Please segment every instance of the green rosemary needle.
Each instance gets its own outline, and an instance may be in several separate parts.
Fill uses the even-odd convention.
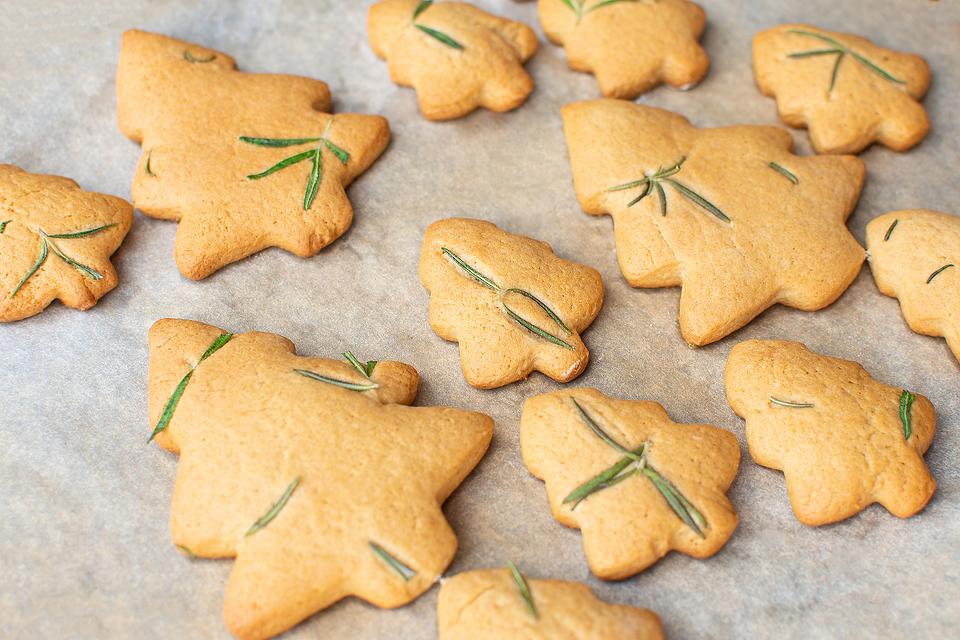
[[[417,6],[414,11],[412,20],[415,20],[422,13],[433,4],[433,0],[422,0]]]
[[[773,169],[782,175],[795,185],[799,184],[799,180],[796,175],[791,172],[781,165],[772,161],[768,163],[769,168]]]
[[[378,363],[378,361],[367,361],[365,364],[360,361],[356,357],[351,351],[347,351],[342,355],[348,363],[349,363],[362,374],[368,378],[372,375],[374,369]]]
[[[254,534],[263,528],[273,520],[286,505],[294,491],[301,482],[301,477],[298,476],[290,483],[284,492],[274,505],[250,527],[244,535],[246,537]]]
[[[13,220],[7,220],[3,221],[0,221],[0,236],[4,233],[6,226]]]
[[[773,396],[770,396],[769,399],[772,404],[788,408],[813,408],[815,405],[811,403],[806,403],[794,402],[786,400],[779,399]]]
[[[216,54],[211,54],[206,58],[201,58],[195,57],[189,50],[184,50],[183,55],[184,59],[191,63],[208,63],[212,61],[216,58]]]
[[[529,587],[525,579],[517,567],[512,561],[508,561],[507,565],[514,581],[525,603],[528,610],[535,620],[539,618],[538,613]]]
[[[700,512],[678,491],[674,485],[648,465],[643,467],[642,471],[652,482],[679,518],[701,538],[705,537],[703,530],[706,526],[706,521]]]
[[[69,239],[80,238],[94,234],[112,227],[116,226],[116,223],[110,223],[95,227],[74,232],[70,232],[55,234],[44,234],[47,238],[64,239]]]
[[[9,295],[8,298],[11,299],[18,293],[30,278],[36,273],[46,260],[48,256],[48,246],[46,241],[41,238],[41,253],[38,259],[27,273]]]
[[[575,509],[581,502],[592,494],[615,485],[628,477],[633,472],[625,472],[628,466],[636,462],[638,456],[642,458],[646,445],[645,444],[631,452],[634,456],[625,456],[616,463],[580,485],[568,494],[563,500],[563,504],[574,503],[571,509]]]
[[[912,434],[912,407],[915,400],[915,395],[909,391],[903,390],[900,396],[899,403],[899,416],[903,428],[905,440],[909,440]]]
[[[179,544],[175,546],[191,560],[199,557],[187,547]]]
[[[151,166],[152,152],[152,148],[148,153],[145,165],[145,174],[151,177],[155,177],[156,174],[152,171]]]
[[[899,221],[898,219],[895,219],[886,232],[884,238],[885,242],[889,240],[891,236]]]
[[[572,397],[570,399],[578,414],[581,419],[593,433],[603,441],[626,457],[634,461],[640,461],[640,454],[636,454],[622,446],[604,431],[586,412],[576,399]]]
[[[638,0],[604,0],[588,8],[584,8],[583,3],[584,0],[562,0],[562,2],[576,14],[577,19],[577,23],[586,15],[595,10],[611,5],[623,2],[635,2]]]
[[[665,169],[661,167],[655,172],[640,179],[614,186],[607,189],[608,193],[631,189],[644,185],[644,189],[639,196],[628,202],[628,208],[641,201],[654,190],[657,194],[661,216],[667,216],[667,199],[662,183],[667,183],[688,200],[723,221],[728,223],[732,220],[718,207],[695,191],[672,177],[680,171],[687,157],[682,157],[679,161]]]
[[[931,273],[926,282],[926,284],[930,284],[939,274],[948,269],[955,266],[952,262],[939,268],[932,273]]]
[[[380,545],[372,541],[367,542],[375,555],[403,578],[404,581],[408,581],[417,575],[415,571],[389,553]]]
[[[831,94],[835,86],[841,62],[848,54],[870,70],[891,82],[898,84],[906,84],[906,82],[897,78],[862,55],[844,45],[835,39],[824,34],[798,29],[791,29],[790,33],[814,38],[832,46],[828,49],[820,49],[791,53],[787,56],[794,59],[829,55],[836,55],[836,60],[832,69],[830,82],[827,94]]]
[[[556,345],[569,350],[575,350],[574,346],[568,342],[525,319],[511,308],[505,301],[506,296],[510,294],[518,294],[532,301],[547,314],[550,319],[567,334],[573,333],[559,316],[544,302],[528,291],[518,288],[510,288],[504,289],[491,279],[481,273],[448,248],[441,246],[441,253],[449,258],[473,280],[498,294],[498,301],[504,313],[511,319],[529,331],[541,338]]]
[[[148,443],[153,440],[156,436],[167,428],[177,406],[195,370],[202,362],[210,357],[217,351],[229,342],[235,334],[229,333],[219,335],[201,356],[195,365],[192,366],[180,381],[171,396],[168,400],[153,431],[148,439]]]
[[[294,369],[295,373],[313,380],[319,381],[349,390],[360,392],[373,390],[378,388],[379,384],[374,382],[364,383],[355,383],[326,376],[312,371],[301,369]]]
[[[427,26],[419,24],[414,24],[415,27],[424,33],[444,44],[456,50],[463,50],[464,46],[446,34],[442,32]]]

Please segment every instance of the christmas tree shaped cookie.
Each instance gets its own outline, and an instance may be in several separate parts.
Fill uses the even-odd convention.
[[[241,639],[265,638],[279,633],[350,594],[384,608],[404,605],[431,587],[452,559],[458,542],[439,507],[482,457],[492,437],[493,421],[485,415],[444,407],[411,407],[420,381],[414,368],[397,362],[362,362],[347,351],[345,361],[296,356],[293,344],[278,335],[253,332],[236,336],[200,322],[161,320],[150,329],[149,414],[157,443],[180,456],[171,517],[173,541],[188,555],[211,558],[237,557],[227,587],[225,615],[228,628]]]
[[[561,524],[581,529],[587,562],[596,575],[605,579],[623,579],[644,570],[674,549],[697,558],[708,558],[724,546],[736,527],[738,518],[725,494],[738,472],[740,450],[735,436],[714,426],[674,423],[658,403],[612,399],[593,389],[581,388],[532,396],[525,402],[521,422],[521,448],[524,462],[533,475],[544,480],[552,513]]]
[[[865,254],[844,224],[858,200],[865,173],[863,162],[852,156],[799,157],[791,153],[792,139],[786,130],[750,125],[698,130],[679,114],[623,101],[597,100],[568,104],[562,111],[578,201],[588,214],[613,216],[618,258],[622,272],[631,286],[651,288],[681,286],[680,327],[684,340],[693,345],[704,345],[720,339],[746,324],[770,306],[778,303],[804,310],[819,310],[835,301],[859,273]]]
[[[19,320],[39,313],[57,298],[67,306],[83,310],[91,308],[104,295],[117,285],[117,275],[109,259],[120,245],[132,225],[132,206],[120,198],[81,190],[75,182],[63,177],[28,173],[12,165],[0,164],[0,322]]]
[[[332,115],[330,95],[326,84],[307,78],[275,74],[258,74],[238,72],[234,59],[221,52],[159,35],[130,30],[123,35],[117,75],[118,120],[121,131],[144,149],[133,179],[132,192],[134,205],[150,217],[180,221],[173,253],[181,272],[189,278],[202,279],[220,268],[269,247],[280,247],[301,257],[311,257],[344,233],[352,222],[352,208],[344,189],[376,160],[389,142],[389,126],[382,117],[353,114]]]

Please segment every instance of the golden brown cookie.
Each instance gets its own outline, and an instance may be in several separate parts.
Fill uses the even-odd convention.
[[[812,353],[802,343],[772,340],[750,340],[739,343],[732,349],[725,371],[726,395],[733,410],[746,421],[746,438],[751,455],[758,464],[783,471],[790,500],[797,518],[806,525],[815,526],[836,522],[854,515],[877,501],[895,515],[906,519],[924,508],[937,487],[922,458],[935,434],[936,414],[927,397],[877,382],[857,363]]]
[[[436,221],[428,227],[423,243],[419,266],[420,279],[431,294],[429,316],[431,327],[442,339],[459,342],[463,374],[469,384],[481,388],[495,388],[525,378],[535,369],[560,382],[567,382],[582,374],[590,355],[579,334],[593,322],[603,304],[604,292],[600,274],[592,268],[556,257],[548,243],[506,232],[486,221],[458,218]]]
[[[792,136],[780,128],[747,125],[708,129],[696,129],[683,116],[667,111],[617,100],[594,100],[565,105],[562,112],[577,197],[582,207],[591,215],[613,215],[618,259],[625,278],[632,286],[648,288],[682,286],[679,321],[683,338],[692,345],[704,345],[720,339],[743,326],[766,309],[778,303],[808,311],[820,309],[835,301],[859,273],[865,253],[844,225],[859,197],[865,174],[864,163],[855,157],[802,157],[791,154]]]
[[[878,287],[883,294],[899,299],[904,316],[912,330],[927,335],[945,337],[955,356],[960,360],[960,217],[930,210],[904,210],[889,213],[874,219],[867,225],[866,238],[871,270]]]
[[[150,330],[149,413],[158,444],[180,456],[171,517],[173,542],[191,557],[237,557],[227,587],[225,615],[228,628],[241,639],[265,638],[279,633],[350,594],[382,607],[401,607],[429,589],[453,558],[458,542],[439,507],[484,455],[492,436],[493,420],[482,414],[441,407],[411,407],[420,381],[414,368],[394,361],[362,363],[346,353],[351,362],[297,356],[293,343],[278,335],[254,332],[236,336],[198,322],[168,319],[157,322]]]
[[[411,0],[382,0],[370,7],[368,15],[368,37],[374,53],[387,62],[391,79],[397,84],[415,88],[421,114],[429,120],[447,120],[461,117],[480,107],[500,112],[512,110],[521,105],[533,90],[533,81],[522,65],[537,51],[536,34],[527,25],[495,16],[466,3]]]
[[[737,525],[737,515],[725,494],[737,474],[740,452],[736,438],[727,431],[709,425],[673,423],[661,405],[653,402],[620,400],[607,397],[595,389],[581,388],[537,395],[525,401],[521,422],[521,448],[524,462],[533,475],[544,480],[552,513],[561,524],[582,530],[585,555],[592,571],[602,579],[622,579],[642,571],[673,550],[698,558],[711,557],[727,542]]]
[[[469,571],[444,580],[438,596],[437,613],[440,640],[499,640],[521,638],[528,640],[662,640],[664,636],[659,617],[649,610],[630,606],[609,604],[597,598],[585,584],[569,581],[527,579],[512,565],[509,569]]]
[[[235,61],[224,53],[160,35],[130,30],[123,34],[117,76],[118,121],[121,131],[144,148],[131,186],[134,205],[149,216],[180,222],[173,251],[180,271],[189,278],[201,279],[228,264],[270,247],[279,247],[301,257],[311,257],[344,233],[351,223],[353,211],[344,189],[379,157],[389,142],[389,126],[383,117],[353,114],[332,115],[329,90],[324,82],[294,76],[237,72]]]
[[[919,101],[925,95],[930,83],[930,67],[922,57],[880,47],[859,36],[828,31],[804,24],[786,24],[757,33],[753,42],[753,63],[756,81],[763,94],[776,98],[780,116],[790,127],[808,127],[813,146],[820,153],[857,153],[877,141],[894,150],[903,151],[919,143],[929,130],[929,118]]]
[[[117,285],[117,274],[109,258],[119,247],[132,225],[132,207],[128,202],[113,196],[84,191],[72,180],[63,177],[28,173],[13,165],[0,164],[0,322],[15,321],[40,313],[55,299],[72,308],[87,310]]]
[[[565,47],[570,68],[595,74],[603,96],[632,99],[664,82],[681,89],[689,88],[703,78],[709,67],[709,58],[698,42],[705,26],[705,15],[700,5],[685,0],[539,0],[538,6],[541,24],[551,42]]]

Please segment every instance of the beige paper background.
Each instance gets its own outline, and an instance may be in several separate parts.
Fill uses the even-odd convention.
[[[444,509],[461,540],[451,573],[516,561],[528,576],[585,580],[606,600],[647,606],[660,613],[671,638],[950,637],[960,625],[960,472],[960,368],[942,340],[915,335],[905,326],[895,300],[879,295],[867,269],[832,308],[813,314],[777,307],[720,343],[695,351],[681,342],[676,323],[678,290],[641,291],[628,288],[617,269],[609,218],[588,218],[575,201],[558,110],[563,103],[598,95],[594,77],[568,71],[563,50],[546,43],[528,65],[537,87],[527,105],[507,116],[482,111],[452,123],[429,123],[418,116],[413,91],[396,87],[365,41],[365,3],[342,0],[255,1],[119,0],[92,2],[5,0],[0,11],[0,159],[31,171],[72,176],[85,188],[126,196],[140,149],[117,131],[113,85],[119,34],[131,26],[161,32],[229,52],[245,70],[304,74],[329,82],[337,110],[379,113],[390,119],[394,141],[380,161],[349,190],[357,215],[349,233],[311,260],[270,249],[195,284],[180,277],[171,257],[176,225],[139,216],[115,260],[122,284],[85,314],[55,304],[39,317],[0,327],[0,636],[7,638],[226,638],[220,612],[230,561],[187,561],[170,543],[167,518],[177,459],[146,443],[146,330],[161,316],[193,318],[239,331],[257,329],[288,335],[305,355],[334,355],[349,347],[363,358],[392,358],[415,364],[425,379],[419,403],[455,405],[488,412],[498,423],[492,450]],[[430,221],[452,215],[474,216],[552,243],[558,254],[599,268],[607,288],[606,306],[585,337],[593,362],[576,384],[594,386],[611,395],[659,400],[676,420],[714,423],[743,437],[743,424],[726,405],[721,377],[726,356],[737,341],[755,337],[800,339],[816,350],[862,362],[878,379],[926,394],[939,410],[939,432],[926,458],[940,485],[927,510],[905,522],[875,506],[842,524],[813,530],[798,523],[790,510],[781,473],[757,467],[746,454],[730,496],[741,516],[741,526],[724,550],[707,562],[672,554],[641,575],[617,584],[592,579],[584,561],[579,533],[560,526],[550,517],[542,484],[527,473],[518,454],[518,420],[524,398],[559,386],[539,375],[497,391],[476,391],[462,382],[456,346],[439,340],[427,327],[427,295],[415,275],[420,239]],[[898,208],[925,207],[960,213],[957,94],[960,86],[960,8],[955,0],[808,0],[801,2],[702,0],[710,21],[704,40],[713,67],[702,85],[687,94],[661,87],[640,100],[683,113],[702,126],[748,123],[778,124],[774,102],[756,91],[749,64],[752,33],[783,21],[811,21],[825,28],[860,32],[889,47],[922,53],[933,65],[934,83],[925,103],[934,124],[929,138],[906,155],[875,148],[864,154],[870,176],[850,228],[861,241],[868,220]],[[434,638],[435,588],[406,608],[384,612],[352,598],[308,620],[290,638]],[[477,0],[478,6],[537,25],[535,2]],[[804,132],[794,131],[800,149],[809,152]]]

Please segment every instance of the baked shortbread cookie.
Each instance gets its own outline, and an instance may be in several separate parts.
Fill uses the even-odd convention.
[[[0,164],[0,322],[15,321],[40,313],[56,298],[69,307],[84,310],[94,307],[98,300],[117,285],[117,274],[109,259],[118,248],[131,227],[133,212],[130,203],[117,197],[84,191],[72,180],[63,177],[28,173],[13,165]]]
[[[922,459],[935,434],[936,414],[927,397],[877,382],[857,363],[815,354],[801,343],[772,340],[749,340],[737,344],[730,354],[725,371],[726,395],[733,410],[746,421],[746,438],[751,455],[758,464],[783,471],[790,500],[797,518],[806,525],[816,526],[840,521],[856,514],[876,501],[895,515],[906,519],[923,509],[933,494],[936,484]]]
[[[439,507],[484,455],[492,436],[493,420],[482,414],[442,407],[411,407],[420,381],[414,368],[398,362],[360,362],[347,351],[348,362],[296,356],[293,343],[278,335],[253,332],[236,336],[197,321],[161,320],[151,328],[148,409],[158,444],[180,456],[171,517],[173,542],[187,555],[212,558],[237,557],[228,584],[224,611],[228,628],[240,639],[272,637],[350,594],[384,608],[404,605],[431,587],[452,560],[458,542]]]
[[[226,265],[269,247],[279,247],[301,257],[311,257],[346,231],[352,221],[352,208],[344,189],[377,159],[389,142],[389,126],[383,117],[353,114],[332,115],[330,93],[325,83],[303,77],[237,72],[234,59],[221,52],[160,35],[129,30],[123,34],[117,76],[118,121],[121,131],[144,148],[131,186],[134,205],[150,217],[180,221],[173,252],[180,270],[188,278],[201,279]]]
[[[903,151],[919,143],[929,130],[929,119],[920,101],[931,83],[929,66],[922,57],[880,47],[859,36],[828,31],[804,24],[786,24],[757,33],[753,42],[753,63],[756,81],[763,94],[776,98],[780,116],[790,126],[808,128],[813,146],[819,153],[857,153],[877,141],[894,150]]]
[[[714,555],[728,540],[737,526],[737,515],[725,494],[737,474],[740,452],[736,438],[730,432],[708,425],[674,423],[659,403],[612,399],[594,389],[580,388],[537,395],[528,399],[523,406],[520,436],[523,461],[534,476],[544,480],[552,514],[563,525],[581,529],[586,558],[591,570],[602,579],[622,579],[642,571],[673,550],[701,559]]]
[[[533,81],[522,65],[537,51],[536,34],[527,25],[495,16],[463,2],[433,2],[429,0],[382,0],[370,7],[368,15],[368,34],[371,47],[376,55],[387,62],[391,79],[397,84],[415,88],[421,114],[429,120],[447,120],[461,117],[480,107],[500,112],[512,110],[521,105],[533,90]]]
[[[886,295],[898,298],[905,318],[912,330],[927,335],[944,337],[956,357],[960,360],[960,217],[930,210],[903,210],[889,213],[874,219],[867,225],[866,239],[871,271],[880,291]]]
[[[630,606],[609,604],[597,598],[586,585],[571,581],[527,579],[512,565],[509,569],[468,571],[444,580],[438,596],[437,613],[440,640],[498,640],[520,638],[527,640],[663,640],[663,632],[659,617],[649,610]]]
[[[683,90],[699,82],[709,69],[709,58],[698,42],[705,26],[705,14],[700,6],[686,0],[617,0],[539,0],[538,6],[541,24],[551,42],[565,47],[569,65],[574,70],[594,73],[605,97],[632,99],[664,82]]]
[[[682,286],[679,320],[682,337],[691,345],[704,345],[720,339],[743,326],[766,309],[778,303],[808,311],[820,309],[835,301],[859,273],[865,254],[844,224],[859,198],[865,174],[864,163],[856,157],[802,157],[791,154],[792,136],[780,128],[748,125],[708,129],[696,129],[684,117],[668,111],[617,100],[596,100],[568,104],[562,111],[577,197],[582,207],[591,215],[612,214],[619,264],[631,286],[649,288]]]
[[[481,388],[495,388],[526,378],[534,369],[560,382],[567,382],[582,374],[590,355],[579,334],[593,322],[603,304],[604,292],[600,274],[592,268],[556,257],[548,243],[505,232],[487,221],[453,218],[431,223],[425,234],[419,265],[420,279],[430,293],[429,319],[432,328],[442,339],[459,342],[463,374],[469,384]]]

